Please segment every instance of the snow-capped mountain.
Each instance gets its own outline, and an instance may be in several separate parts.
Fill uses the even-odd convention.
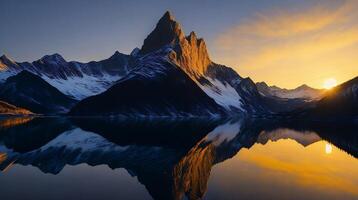
[[[32,112],[40,114],[44,114],[65,113],[75,104],[76,100],[70,98],[62,93],[57,89],[44,80],[40,77],[26,70],[23,70],[17,74],[6,79],[6,81],[0,85],[0,99],[16,106],[24,108]]]
[[[204,40],[198,38],[193,31],[186,37],[180,25],[169,12],[166,12],[145,40],[141,49],[132,54],[131,61],[132,69],[104,93],[85,99],[77,104],[72,110],[71,114],[79,115],[88,114],[123,114],[160,115],[171,116],[175,115],[186,116],[205,116],[222,113],[223,108],[226,113],[236,114],[243,113],[266,113],[271,111],[265,99],[258,92],[256,86],[250,78],[243,78],[230,68],[213,62],[209,57]],[[102,105],[97,107],[93,105]]]
[[[67,62],[60,54],[47,55],[38,60],[31,63],[27,62],[16,62],[4,55],[0,59],[0,82],[4,82],[9,77],[15,75],[23,70],[29,71],[39,76],[55,87],[63,93],[78,100],[100,93],[104,91],[111,86],[113,82],[114,82],[128,72],[129,64],[128,64],[130,56],[117,52],[109,58],[101,61],[92,61],[88,63],[82,63],[73,61]]]
[[[31,63],[27,62],[16,62],[5,56],[0,57],[0,81],[5,82],[6,78],[13,76],[22,71],[26,70],[40,77],[63,93],[77,100],[83,100],[71,110],[71,114],[82,115],[86,114],[95,115],[106,115],[110,114],[132,116],[136,115],[175,116],[210,116],[247,114],[260,115],[290,110],[301,106],[302,102],[289,99],[279,99],[271,95],[267,95],[258,89],[256,84],[248,77],[244,78],[231,68],[214,62],[210,58],[204,40],[200,38],[193,32],[186,36],[180,25],[169,12],[166,12],[153,30],[144,41],[143,45],[140,49],[136,48],[129,56],[117,52],[109,58],[101,61],[95,61],[84,63],[74,61],[68,62],[59,54],[47,55],[38,60]]]
[[[270,97],[276,97],[290,99],[302,99],[310,101],[314,100],[318,100],[324,96],[325,90],[323,89],[318,89],[312,88],[304,84],[294,89],[288,89],[282,88],[275,86],[269,86],[264,82],[258,82],[256,84],[259,91],[262,95]]]
[[[198,85],[182,70],[168,60],[166,56],[172,49],[166,46],[161,49],[157,50],[137,59],[136,68],[131,71],[106,91],[98,95],[92,96],[85,99],[78,103],[70,112],[71,115],[112,115],[135,116],[141,115],[146,116],[167,116],[171,117],[180,116],[212,116],[224,114],[224,110],[212,99],[202,91]]]

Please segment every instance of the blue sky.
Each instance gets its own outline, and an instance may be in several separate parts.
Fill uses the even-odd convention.
[[[60,53],[67,60],[87,61],[104,59],[110,56],[117,50],[124,53],[130,53],[134,48],[142,45],[144,39],[154,27],[156,23],[166,10],[171,11],[175,17],[181,24],[187,34],[194,30],[198,36],[205,39],[211,56],[214,61],[231,66],[244,76],[250,76],[256,81],[266,81],[270,84],[275,84],[290,88],[305,83],[318,87],[324,79],[335,77],[340,82],[344,81],[358,71],[352,68],[357,63],[353,61],[348,63],[346,56],[358,53],[358,48],[355,48],[356,41],[354,37],[349,41],[335,42],[334,47],[322,45],[321,49],[315,49],[311,46],[322,38],[316,38],[306,37],[314,34],[332,37],[332,30],[343,30],[340,32],[353,35],[355,30],[345,30],[357,22],[356,16],[347,15],[351,10],[346,8],[356,8],[353,0],[229,0],[224,1],[204,0],[181,1],[159,0],[144,1],[134,0],[129,1],[113,0],[33,0],[29,1],[21,0],[0,0],[0,22],[1,26],[0,39],[0,54],[6,54],[18,61],[32,61],[38,59],[47,54]],[[339,61],[327,59],[322,62],[322,57],[329,56],[323,47],[340,52],[345,51]],[[308,78],[299,77],[292,78],[298,68],[300,73],[311,73],[316,75]],[[310,71],[312,67],[318,67],[323,74],[317,75],[317,70]],[[299,55],[287,55],[291,50]],[[304,53],[299,49],[311,49]],[[308,53],[316,58],[307,57]],[[337,16],[334,20],[328,16]],[[342,20],[349,19],[349,23]],[[284,48],[284,52],[279,51]]]
[[[17,0],[1,0],[0,24],[2,24],[0,39],[0,54],[6,53],[17,60],[32,60],[37,59],[46,54],[59,53],[68,59],[86,61],[94,59],[102,59],[108,57],[116,50],[127,53],[137,46],[141,46],[144,39],[151,31],[160,17],[166,10],[170,10],[183,27],[187,34],[193,29],[209,43],[221,32],[256,12],[271,7],[288,5],[295,1],[261,1],[209,1],[164,1],[159,0],[143,1],[133,0],[129,1],[113,0],[106,0],[102,1],[96,0],[33,0],[29,1]]]

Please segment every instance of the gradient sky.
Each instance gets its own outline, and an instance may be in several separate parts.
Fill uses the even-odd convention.
[[[133,48],[141,46],[144,39],[154,27],[156,23],[166,10],[170,10],[181,24],[187,34],[192,30],[205,39],[213,61],[232,67],[243,76],[249,76],[255,81],[263,81],[283,87],[292,88],[304,83],[312,86],[321,88],[324,81],[329,78],[335,78],[340,83],[352,78],[358,74],[358,1],[352,0],[245,0],[212,1],[206,0],[187,1],[149,0],[137,1],[101,0],[33,0],[29,1],[19,0],[0,0],[1,11],[0,16],[0,54],[6,54],[18,61],[33,61],[47,54],[60,53],[67,60],[89,61],[107,58],[117,50],[124,53],[130,53]]]

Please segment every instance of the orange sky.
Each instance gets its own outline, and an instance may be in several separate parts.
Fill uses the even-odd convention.
[[[215,48],[210,54],[216,62],[225,64],[234,67],[242,76],[249,76],[255,81],[265,81],[270,85],[274,84],[282,87],[293,88],[305,83],[313,87],[322,88],[325,80],[331,78],[335,78],[339,84],[358,75],[358,11],[358,1],[350,0],[335,3],[323,4],[303,10],[302,9],[290,10],[277,8],[264,11],[260,13],[256,13],[253,17],[249,17],[239,24],[224,31],[217,36],[215,42]]]

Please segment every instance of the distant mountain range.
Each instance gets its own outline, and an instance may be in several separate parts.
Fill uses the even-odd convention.
[[[333,118],[345,116],[346,117],[354,117],[358,116],[358,77],[355,78],[335,87],[328,91],[326,95],[315,104],[314,108],[307,110],[308,115],[312,115],[316,117],[326,117]]]
[[[265,96],[276,97],[290,99],[302,99],[310,101],[314,100],[318,100],[323,97],[326,90],[324,89],[318,89],[312,88],[304,84],[294,89],[288,89],[282,88],[275,86],[269,86],[264,82],[257,82],[256,85],[260,93]]]
[[[244,78],[231,68],[214,62],[210,58],[204,40],[200,38],[193,32],[186,36],[180,25],[169,12],[166,12],[145,40],[141,48],[135,48],[129,56],[116,52],[108,59],[83,63],[74,61],[68,62],[58,54],[48,55],[34,62],[17,62],[6,56],[0,57],[0,99],[11,104],[25,108],[36,113],[55,114],[68,112],[72,115],[96,115],[145,116],[160,116],[171,117],[176,116],[191,117],[239,115],[259,115],[264,116],[278,113],[295,111],[312,107],[321,99],[326,99],[324,90],[314,89],[304,85],[292,90],[282,89],[275,86],[269,86],[263,82],[255,84],[249,77]],[[22,80],[26,78],[26,83]]]

